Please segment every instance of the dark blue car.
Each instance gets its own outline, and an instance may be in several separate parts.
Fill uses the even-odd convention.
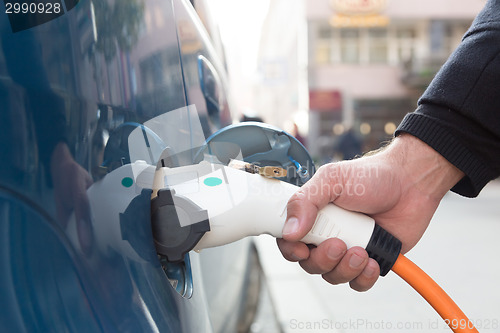
[[[181,0],[114,0],[6,1],[1,5],[0,26],[0,332],[234,332],[248,330],[255,307],[259,284],[257,256],[251,241],[245,240],[220,248],[188,253],[180,261],[169,262],[156,252],[151,225],[148,196],[138,193],[138,199],[120,216],[105,218],[94,215],[86,190],[117,169],[132,162],[127,137],[135,128],[170,111],[195,106],[202,134],[206,138],[218,129],[232,122],[231,105],[228,101],[224,71],[190,2]],[[192,136],[182,126],[168,124],[169,137]],[[130,186],[124,177],[123,188]]]

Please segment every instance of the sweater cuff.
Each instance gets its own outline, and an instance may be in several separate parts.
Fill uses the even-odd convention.
[[[405,133],[411,134],[426,143],[459,169],[464,172],[466,176],[454,186],[451,190],[463,196],[470,197],[476,197],[484,186],[494,177],[494,173],[455,136],[446,128],[431,118],[421,114],[413,113],[407,114],[395,132],[395,136]]]

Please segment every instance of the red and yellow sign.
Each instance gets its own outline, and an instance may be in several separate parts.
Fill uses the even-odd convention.
[[[309,90],[309,109],[313,111],[322,112],[334,112],[342,110],[342,98],[340,92],[337,90]]]

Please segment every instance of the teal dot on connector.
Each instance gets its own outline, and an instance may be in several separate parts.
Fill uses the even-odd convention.
[[[124,187],[128,187],[127,188],[132,186],[133,184],[133,179],[129,177],[126,177],[122,179],[122,182],[121,182]]]
[[[222,185],[222,179],[215,177],[209,177],[204,180],[204,184],[211,187],[220,185],[221,183]]]

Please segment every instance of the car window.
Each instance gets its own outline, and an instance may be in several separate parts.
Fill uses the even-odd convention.
[[[182,65],[187,94],[187,98],[188,104],[195,104],[198,110],[204,131],[206,135],[218,128],[231,124],[230,111],[230,107],[227,99],[226,92],[227,91],[224,68],[216,54],[216,52],[209,42],[209,37],[201,22],[191,6],[186,6],[179,2],[175,2],[174,7],[177,23]]]

